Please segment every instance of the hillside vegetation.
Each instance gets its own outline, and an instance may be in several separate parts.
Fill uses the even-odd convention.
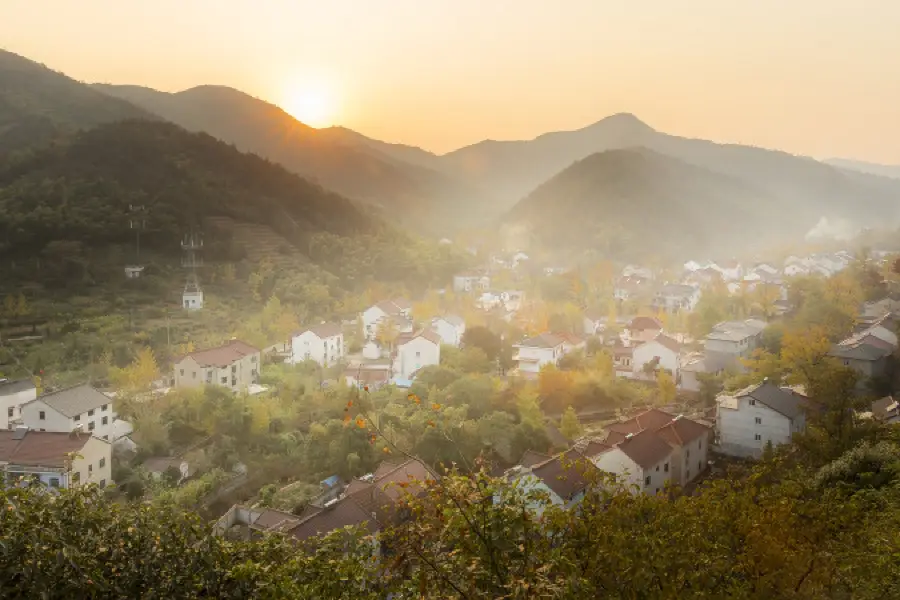
[[[145,111],[125,101],[105,95],[64,75],[11,52],[0,50],[0,132],[0,157],[7,152],[44,143],[64,132],[126,119],[145,118],[155,118]]]
[[[301,123],[279,107],[234,89],[222,86],[200,86],[177,93],[167,93],[137,86],[120,86],[97,84],[94,89],[126,100],[189,130],[207,133],[244,151],[256,153],[345,196],[379,206],[392,218],[432,230],[445,231],[456,223],[471,222],[471,210],[478,207],[476,190],[424,165],[422,160],[407,162],[403,158],[417,156],[414,151],[402,153],[403,146],[387,155],[380,151],[391,146],[382,142],[363,143],[364,136],[342,135],[340,127],[318,130]]]

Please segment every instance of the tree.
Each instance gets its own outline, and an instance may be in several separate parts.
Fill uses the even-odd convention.
[[[482,326],[468,327],[463,334],[461,342],[463,348],[472,347],[476,347],[482,350],[489,360],[496,361],[499,355],[501,346],[500,337],[489,329]]]
[[[548,363],[541,367],[538,376],[538,390],[543,406],[550,412],[561,411],[572,403],[573,379],[571,372],[558,369],[553,363]]]
[[[399,332],[393,319],[387,318],[378,323],[375,334],[375,340],[383,347],[392,351],[394,343],[399,335]]]
[[[657,386],[657,391],[660,402],[665,406],[674,402],[677,396],[677,390],[675,382],[668,370],[664,369],[659,369],[656,376]]]
[[[516,407],[519,417],[520,422],[529,424],[535,427],[543,427],[545,418],[540,406],[539,396],[533,385],[527,385],[519,391],[516,398]]]
[[[582,429],[577,414],[571,405],[566,408],[560,420],[560,431],[568,440],[573,440],[580,436]]]
[[[827,357],[831,347],[826,327],[818,326],[804,329],[788,331],[783,337],[781,353],[781,365],[786,373],[786,379],[789,383],[803,385],[809,391],[812,383],[834,367],[833,361]]]

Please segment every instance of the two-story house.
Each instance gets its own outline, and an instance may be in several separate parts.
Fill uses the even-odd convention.
[[[673,451],[671,446],[653,430],[648,429],[635,433],[627,433],[622,440],[593,458],[593,462],[600,470],[617,475],[622,484],[633,493],[660,493],[672,479],[672,469]]]
[[[324,367],[328,367],[337,364],[342,361],[345,355],[343,331],[341,325],[336,323],[323,323],[319,325],[308,327],[291,336],[291,353],[288,361],[294,364],[307,360],[311,360]]]
[[[20,478],[41,483],[49,488],[65,489],[92,483],[104,487],[111,483],[111,443],[80,430],[65,432],[44,432],[34,431],[24,426],[19,426],[14,430],[0,431],[0,471],[4,477],[0,483],[9,486],[18,484]]]
[[[207,385],[219,385],[230,389],[235,392],[248,389],[250,385],[258,383],[261,360],[260,350],[244,342],[237,340],[233,340],[219,347],[191,352],[176,361],[174,367],[175,388],[186,388]]]
[[[677,382],[679,374],[682,345],[676,340],[660,332],[656,337],[649,341],[637,345],[634,349],[632,359],[632,370],[636,377],[645,376],[660,368],[669,371]]]
[[[20,407],[24,404],[36,398],[37,394],[36,386],[31,379],[11,380],[4,378],[0,378],[0,430],[9,429],[13,428],[13,423],[20,418]]]
[[[476,291],[484,291],[490,288],[491,279],[486,272],[467,272],[458,274],[453,277],[453,291],[459,293],[468,293]]]
[[[362,322],[366,338],[370,340],[376,337],[378,326],[387,319],[393,320],[397,332],[402,333],[412,332],[411,304],[405,299],[399,298],[380,302],[366,309],[361,315]]]
[[[440,361],[440,351],[441,339],[439,335],[430,329],[425,329],[413,334],[403,334],[398,337],[395,344],[396,352],[393,365],[393,375],[395,379],[411,380],[416,372],[423,367],[433,365],[438,365]]]
[[[443,344],[459,347],[466,329],[464,320],[460,316],[449,314],[432,319],[431,327],[440,337]]]
[[[596,467],[583,455],[573,448],[555,456],[545,456],[535,452],[527,451],[519,464],[507,471],[504,475],[507,480],[527,494],[535,492],[543,493],[550,504],[570,508],[576,505],[582,500],[590,482],[588,471]],[[533,501],[528,507],[540,516],[544,507],[541,502]]]
[[[763,331],[767,325],[764,321],[756,319],[748,319],[744,321],[731,321],[718,323],[706,337],[704,341],[704,354],[706,367],[712,372],[716,372],[728,369],[735,369],[740,370],[744,368],[740,359],[749,357],[755,349],[759,347]]]
[[[557,335],[544,333],[527,339],[514,346],[515,353],[512,360],[517,363],[516,370],[517,374],[527,378],[536,377],[542,367],[547,364],[556,364],[564,354],[565,340]]]
[[[652,340],[663,331],[663,325],[659,320],[648,316],[637,316],[630,321],[625,331],[627,334],[627,340],[630,344],[635,345]]]
[[[86,433],[110,441],[114,441],[113,423],[115,419],[112,399],[89,385],[83,384],[41,395],[21,406],[21,423],[32,430],[40,432],[70,432],[79,427]]]
[[[680,312],[684,311],[689,312],[693,311],[699,301],[701,293],[699,286],[686,284],[669,283],[662,286],[656,293],[652,302],[654,308],[672,313]]]
[[[761,383],[747,388],[731,395],[727,394],[720,395],[717,399],[716,427],[719,447],[723,454],[740,457],[759,457],[769,442],[774,446],[790,443],[793,435],[805,430],[807,412],[813,408],[809,398],[787,387],[779,387],[766,379]]]

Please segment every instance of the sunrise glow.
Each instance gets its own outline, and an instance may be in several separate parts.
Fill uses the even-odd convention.
[[[286,88],[282,104],[282,108],[298,120],[305,124],[317,128],[332,126],[337,116],[337,101],[332,88],[322,81],[302,81],[291,84]]]

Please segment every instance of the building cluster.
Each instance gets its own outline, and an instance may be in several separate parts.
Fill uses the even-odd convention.
[[[50,393],[39,395],[35,384],[29,380],[20,381],[0,380],[0,473],[4,485],[21,485],[40,484],[49,489],[61,489],[91,483],[104,487],[112,482],[111,473],[112,444],[116,442],[115,415],[112,398],[87,385],[80,385]]]

